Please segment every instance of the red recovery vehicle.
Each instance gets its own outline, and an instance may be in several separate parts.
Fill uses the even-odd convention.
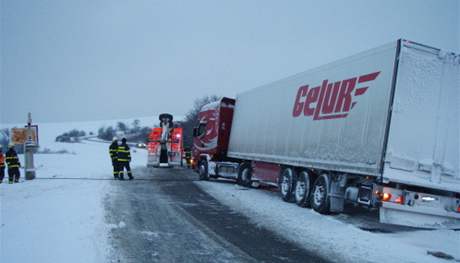
[[[344,210],[344,205],[348,203],[372,209],[379,209],[380,221],[386,223],[431,228],[460,228],[460,140],[459,111],[460,55],[441,51],[435,48],[405,40],[399,40],[344,59],[238,94],[236,100],[227,98],[203,106],[198,115],[199,124],[194,129],[194,145],[193,150],[194,166],[203,181],[211,177],[232,178],[244,186],[269,185],[278,187],[283,201],[294,201],[300,206],[310,206],[319,213],[338,213]]]
[[[160,114],[160,127],[152,128],[147,145],[148,156],[147,167],[170,167],[179,165],[182,166],[183,152],[183,129],[180,127],[174,127],[172,114]]]

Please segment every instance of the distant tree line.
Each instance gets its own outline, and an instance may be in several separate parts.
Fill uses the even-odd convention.
[[[151,132],[151,127],[146,126],[142,127],[140,125],[140,121],[136,119],[132,123],[131,125],[123,122],[118,122],[115,126],[111,126],[103,127],[99,128],[97,136],[100,139],[110,141],[115,137],[119,136],[126,137],[128,141],[139,142],[147,142],[149,133]]]
[[[115,132],[116,130],[111,126],[107,127],[102,127],[98,129],[97,137],[100,139],[109,141],[112,140],[113,137],[115,137]]]
[[[108,141],[110,141],[115,137],[121,136],[126,137],[128,141],[135,142],[148,142],[148,137],[151,131],[152,127],[140,127],[140,121],[136,119],[130,125],[123,122],[119,122],[114,126],[99,127],[97,134],[97,138]],[[193,106],[186,114],[184,120],[176,122],[175,126],[179,126],[183,128],[184,149],[191,149],[193,145],[193,128],[197,126],[198,122],[198,114],[202,107],[207,104],[217,101],[221,98],[216,95],[208,95],[195,100]],[[77,134],[83,134],[73,129],[72,131],[62,134],[63,138],[71,137]],[[74,136],[79,137],[81,136]]]
[[[80,142],[80,138],[86,136],[86,132],[82,130],[73,129],[68,132],[66,132],[56,137],[55,141],[58,142]]]
[[[110,126],[106,127],[101,127],[98,131],[98,138],[105,140],[111,140],[121,132],[121,133],[125,134],[126,138],[130,141],[139,142],[148,142],[148,137],[151,131],[152,127],[140,127],[140,120],[134,120],[132,124],[130,125],[119,121],[115,127]],[[191,149],[193,145],[193,128],[197,126],[198,122],[198,114],[202,107],[207,104],[213,102],[217,101],[221,98],[216,95],[207,95],[209,96],[204,96],[195,100],[193,105],[191,109],[186,113],[184,120],[176,122],[175,126],[179,126],[183,128],[183,132],[184,146],[185,149]]]

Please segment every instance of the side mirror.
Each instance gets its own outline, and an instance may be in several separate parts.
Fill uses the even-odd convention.
[[[195,128],[193,128],[193,137],[197,137],[198,135],[198,130],[195,126]]]

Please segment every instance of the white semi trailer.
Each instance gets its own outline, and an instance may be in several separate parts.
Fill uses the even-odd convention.
[[[233,109],[233,119],[225,130],[208,126],[222,133],[230,133],[227,151],[217,159],[205,152],[199,155],[201,177],[233,174],[240,183],[248,185],[253,182],[278,186],[284,201],[295,200],[300,206],[310,206],[320,213],[341,212],[347,202],[380,210],[380,222],[421,227],[437,227],[460,228],[460,56],[406,40],[399,40],[391,43],[293,76],[240,94],[236,98],[234,109],[226,102],[221,107]],[[207,136],[199,134],[199,130],[206,130],[206,120],[202,119],[195,138],[195,144]],[[222,112],[217,105],[216,112]],[[211,107],[204,107],[208,112]]]

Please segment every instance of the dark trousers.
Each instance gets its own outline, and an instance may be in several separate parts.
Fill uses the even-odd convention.
[[[13,167],[15,168],[8,168],[8,171],[9,181],[13,181],[18,182],[20,177],[20,172],[18,167]]]
[[[0,183],[2,181],[5,175],[5,167],[0,167]]]
[[[116,179],[119,175],[119,163],[118,165],[117,161],[112,161],[113,170],[113,174]]]
[[[123,179],[124,174],[124,170],[126,167],[127,173],[129,178],[132,178],[132,175],[130,166],[129,162],[119,162],[118,171],[119,171],[119,175],[120,179]]]

